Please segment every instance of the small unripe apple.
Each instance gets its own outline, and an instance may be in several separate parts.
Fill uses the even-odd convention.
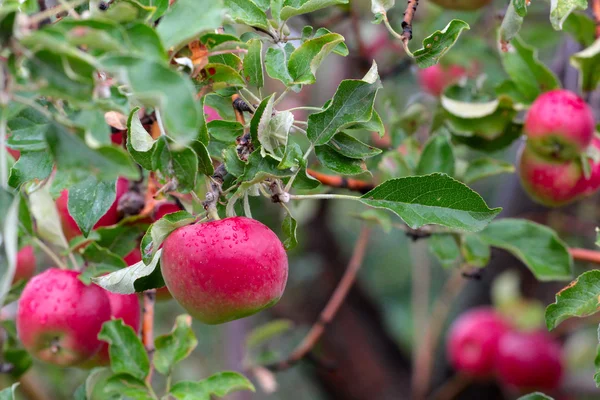
[[[16,266],[16,270],[12,282],[13,284],[21,280],[28,280],[32,278],[35,273],[36,264],[36,260],[34,251],[33,247],[29,245],[24,247],[18,251],[17,256]]]
[[[457,65],[444,66],[437,64],[430,67],[418,70],[418,78],[421,88],[426,92],[436,97],[441,95],[445,88],[459,81],[463,77],[467,75],[466,69]]]
[[[463,314],[453,323],[450,329],[447,344],[448,359],[455,369],[471,376],[478,377],[488,376],[494,372],[499,340],[509,330],[509,326],[495,310],[489,307],[478,307]]]
[[[115,293],[105,290],[105,293],[109,300],[112,319],[123,319],[124,324],[132,327],[137,334],[140,330],[141,310],[138,294],[131,294],[125,295]],[[89,368],[106,365],[110,364],[109,350],[109,346],[107,342],[102,342],[102,345],[99,351],[90,359],[86,361],[82,367]]]
[[[468,11],[472,11],[477,10],[485,6],[491,2],[491,0],[432,0],[432,2],[446,9],[455,10]]]
[[[81,235],[81,231],[73,218],[68,211],[68,190],[63,190],[56,201],[56,205],[66,239],[69,241],[75,237]],[[119,221],[119,214],[117,210],[119,200],[128,190],[129,184],[126,178],[118,178],[116,185],[116,199],[107,211],[94,226],[95,228],[113,225]]]
[[[567,90],[559,89],[541,94],[534,102],[528,112],[525,120],[524,129],[528,143],[535,151],[542,155],[563,160],[576,159],[590,145],[595,131],[594,117],[590,108],[581,98],[574,93]]]
[[[273,231],[263,224],[255,220],[243,217],[235,217],[222,220],[182,227],[170,234],[164,242],[161,263],[161,270],[167,286],[173,297],[194,317],[203,322],[210,324],[219,324],[254,314],[275,304],[283,294],[288,276],[288,259],[282,244]]]
[[[538,331],[532,332],[523,332],[513,331],[504,335],[499,342],[497,360],[497,371],[499,380],[509,386],[524,390],[550,390],[558,387],[563,373],[563,365],[560,345],[545,332]]]
[[[103,323],[110,319],[110,302],[103,288],[95,285],[86,285],[80,280],[76,271],[51,268],[31,279],[25,287],[19,300],[16,323],[19,338],[26,350],[40,360],[64,367],[77,365],[92,357],[101,347],[102,343],[97,338]]]

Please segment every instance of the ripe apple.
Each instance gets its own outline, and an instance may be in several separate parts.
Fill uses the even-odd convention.
[[[501,338],[498,346],[497,365],[498,378],[505,384],[523,390],[543,389],[550,390],[559,386],[563,371],[561,348],[559,344],[545,332],[540,331],[528,332],[513,331],[507,333]]]
[[[543,155],[563,160],[575,159],[590,145],[595,131],[594,117],[590,108],[581,98],[574,93],[567,90],[560,89],[544,93],[535,100],[528,112],[525,120],[524,129],[529,145],[539,153]]]
[[[430,67],[418,70],[418,80],[421,87],[424,91],[436,97],[441,95],[446,87],[458,82],[461,78],[467,75],[467,69],[457,65],[444,66],[437,64]]]
[[[153,220],[156,221],[160,219],[165,215],[180,211],[182,210],[180,206],[178,204],[170,202],[164,202],[156,206],[153,212]]]
[[[288,259],[282,244],[274,232],[258,221],[243,217],[232,217],[227,219],[181,227],[170,234],[164,242],[161,263],[161,268],[166,284],[174,298],[195,318],[208,324],[219,324],[251,315],[275,304],[283,294],[288,274]]]
[[[20,249],[17,254],[16,269],[12,282],[13,284],[21,280],[29,280],[34,276],[35,272],[36,264],[36,260],[33,247],[29,245]]]
[[[491,2],[491,0],[432,0],[432,2],[446,9],[455,10],[469,11],[473,11],[481,8],[485,6]]]
[[[81,231],[77,224],[68,211],[68,190],[63,190],[56,201],[56,205],[59,215],[65,236],[69,241],[75,237],[81,235]],[[118,178],[116,185],[116,196],[115,200],[111,206],[93,227],[95,228],[113,225],[119,221],[119,214],[117,210],[119,200],[128,190],[129,184],[126,178]]]
[[[105,290],[105,293],[110,303],[111,318],[116,319],[123,319],[124,324],[131,326],[137,334],[140,330],[141,310],[138,294],[132,294],[124,295],[115,293]],[[102,341],[102,345],[99,351],[90,359],[83,363],[82,368],[91,368],[110,364],[109,349],[108,343]]]
[[[509,330],[509,326],[495,310],[489,307],[479,307],[463,313],[452,325],[450,329],[447,344],[448,359],[455,369],[471,376],[478,377],[488,376],[494,372],[499,340]]]
[[[90,358],[100,349],[102,344],[97,338],[103,323],[110,319],[110,302],[103,289],[95,285],[86,285],[80,280],[76,271],[51,268],[31,279],[25,287],[19,300],[16,324],[19,338],[27,351],[40,360],[64,367],[76,365]]]

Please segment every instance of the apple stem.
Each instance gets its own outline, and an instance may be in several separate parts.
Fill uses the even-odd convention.
[[[59,339],[60,338],[57,337],[53,338],[50,344],[50,350],[52,354],[57,354],[59,351],[60,350]]]
[[[285,370],[293,366],[308,355],[321,337],[324,332],[326,327],[334,318],[352,287],[363,261],[367,248],[370,232],[369,227],[363,226],[360,234],[355,245],[353,253],[345,272],[329,300],[310,330],[299,345],[295,349],[287,359],[265,366],[268,369],[275,372]]]

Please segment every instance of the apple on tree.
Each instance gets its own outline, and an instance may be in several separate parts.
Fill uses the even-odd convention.
[[[461,66],[455,65],[444,66],[440,64],[436,64],[430,67],[418,70],[418,78],[421,88],[426,92],[437,97],[443,93],[446,87],[450,86],[457,82],[468,74],[467,70]]]
[[[12,283],[15,283],[22,280],[29,280],[34,276],[36,267],[36,260],[33,246],[29,245],[20,249],[17,254],[16,268]]]

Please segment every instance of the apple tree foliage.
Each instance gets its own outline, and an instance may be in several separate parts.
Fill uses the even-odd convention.
[[[248,197],[262,195],[276,200],[271,212],[284,212],[282,240],[289,250],[297,244],[296,231],[304,228],[293,219],[294,203],[315,198],[360,202],[366,209],[360,217],[389,229],[401,223],[411,230],[428,229],[430,250],[444,266],[486,267],[493,246],[517,256],[540,281],[571,280],[573,261],[563,241],[549,228],[530,221],[503,218],[467,185],[490,176],[514,172],[514,167],[493,155],[520,138],[522,123],[516,116],[543,92],[560,87],[559,79],[538,59],[535,48],[517,34],[527,18],[527,1],[511,0],[497,33],[498,56],[507,79],[494,87],[481,80],[454,85],[432,106],[431,100],[418,100],[391,117],[374,108],[382,84],[375,62],[365,74],[340,81],[332,98],[324,104],[311,107],[307,120],[297,120],[291,110],[280,107],[283,96],[294,96],[306,86],[318,84],[319,68],[328,57],[348,57],[344,36],[326,29],[305,26],[299,37],[291,37],[288,21],[304,14],[333,7],[347,7],[348,0],[118,0],[106,4],[95,0],[61,2],[60,11],[39,10],[37,1],[4,0],[0,9],[0,198],[1,269],[0,300],[4,305],[18,297],[19,287],[9,287],[15,268],[18,238],[41,241],[86,268],[83,277],[117,293],[134,293],[165,286],[160,271],[160,245],[175,228],[217,216],[251,215]],[[98,337],[110,344],[111,367],[93,369],[75,398],[86,399],[102,388],[101,399],[122,394],[135,399],[158,398],[146,381],[152,361],[155,371],[167,375],[197,345],[187,315],[179,316],[171,333],[155,339],[156,352],[151,362],[138,336],[119,320],[107,322]],[[149,225],[133,214],[113,226],[91,230],[114,201],[117,176],[144,183],[151,172],[165,194],[191,195],[194,200],[187,210],[171,214]],[[548,16],[554,29],[567,31],[587,47],[570,60],[582,73],[581,90],[597,88],[600,42],[593,39],[594,22],[578,11],[587,8],[586,0],[553,0]],[[588,271],[557,295],[556,303],[548,307],[546,318],[550,330],[568,317],[590,315],[599,309],[600,271]],[[470,25],[454,18],[424,36],[421,44],[406,50],[420,69],[437,64]],[[169,387],[169,399],[220,397],[233,390],[253,389],[251,382],[237,373],[224,372],[199,381],[178,382]],[[331,193],[307,171],[308,165],[326,173],[379,182],[377,186],[361,195]],[[16,340],[14,324],[2,322],[9,339],[3,342],[3,357],[14,365],[13,375],[21,375],[32,362]],[[53,199],[66,187],[73,193],[67,206],[83,234],[68,242],[62,231]],[[372,147],[357,138],[363,132],[393,135],[407,151],[405,155]],[[386,15],[394,5],[394,0],[373,0],[374,23],[395,24]],[[127,269],[123,261],[145,231],[140,247],[144,260]],[[204,198],[218,168],[222,182],[215,199]],[[233,95],[243,100],[246,119],[237,119],[231,108]],[[206,122],[205,105],[218,110],[224,119]],[[266,81],[275,80],[286,88],[278,93],[265,93]],[[125,146],[111,144],[111,130],[125,132]],[[429,132],[422,149],[413,135],[418,129]],[[272,325],[261,340],[289,328]],[[21,153],[17,162],[4,150],[6,146]],[[14,386],[0,393],[1,398],[13,399]]]

